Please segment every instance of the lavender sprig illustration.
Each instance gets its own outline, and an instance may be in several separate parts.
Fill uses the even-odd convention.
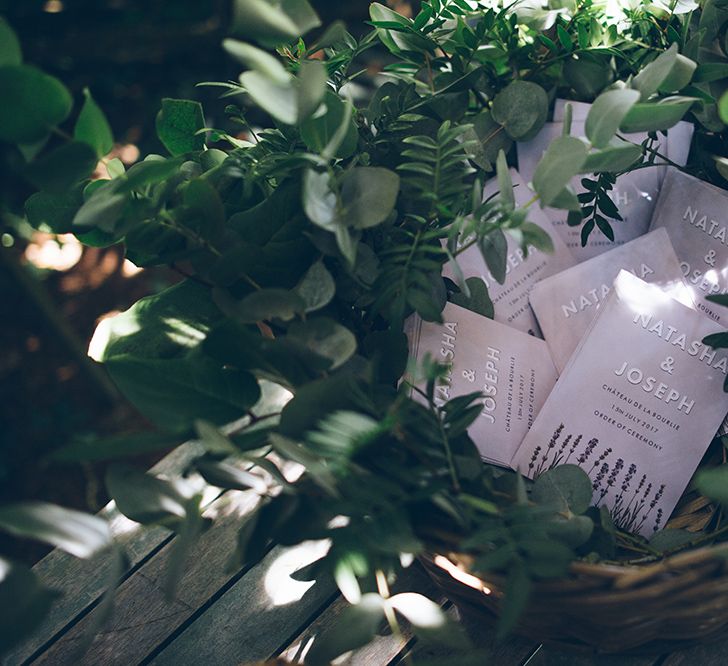
[[[546,466],[546,463],[550,454],[556,446],[558,440],[564,428],[564,424],[562,422],[556,429],[550,439],[537,468],[536,469],[535,476],[540,475]]]

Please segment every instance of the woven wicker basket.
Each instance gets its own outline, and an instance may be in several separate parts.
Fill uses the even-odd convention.
[[[724,635],[728,622],[728,542],[680,552],[660,560],[638,565],[628,564],[573,562],[565,579],[536,583],[532,589],[528,608],[522,617],[516,631],[532,639],[563,649],[587,652],[637,654],[658,654],[680,649]],[[423,556],[420,561],[443,593],[466,614],[477,614],[479,619],[493,622],[497,618],[505,587],[505,578],[496,574],[481,579],[468,573],[470,558],[456,554]],[[691,493],[684,497],[668,526],[700,530],[709,522],[716,508],[706,499]]]

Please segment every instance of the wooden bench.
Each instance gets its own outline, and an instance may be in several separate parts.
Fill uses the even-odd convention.
[[[41,630],[7,656],[3,664],[95,665],[132,664],[226,666],[281,657],[294,662],[301,661],[317,632],[331,626],[346,605],[331,580],[302,583],[288,577],[296,568],[315,558],[319,544],[307,544],[294,548],[273,547],[262,560],[230,572],[227,564],[241,519],[254,508],[259,498],[253,491],[220,493],[216,488],[206,488],[206,515],[216,517],[213,527],[203,534],[190,556],[174,601],[166,602],[162,588],[173,535],[164,528],[143,528],[120,515],[111,502],[101,513],[111,521],[113,532],[130,557],[130,565],[117,592],[112,617],[97,633],[81,658],[79,651],[97,626],[104,608],[101,601],[112,563],[108,553],[89,561],[76,559],[60,551],[53,551],[33,568],[46,584],[63,592]],[[557,652],[520,637],[495,645],[493,628],[461,618],[477,649],[468,663],[504,666],[707,666],[728,664],[728,640],[660,657],[596,657]],[[409,662],[409,657],[448,661],[455,666],[465,664],[461,655],[454,661],[449,651],[419,642],[404,626],[403,636],[393,636],[384,625],[376,641],[350,655],[345,664],[376,666]],[[195,442],[183,444],[152,468],[153,473],[174,475],[201,451]],[[414,590],[438,597],[426,574],[414,564],[395,586],[395,590]],[[449,613],[457,615],[457,610],[442,600]]]

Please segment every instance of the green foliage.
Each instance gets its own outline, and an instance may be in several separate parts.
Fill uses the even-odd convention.
[[[166,98],[162,100],[162,107],[157,116],[156,121],[157,133],[160,140],[172,155],[179,155],[189,152],[201,150],[204,145],[204,136],[199,133],[205,126],[202,108],[199,103],[188,100],[179,100]]]
[[[67,118],[72,108],[72,98],[65,86],[57,79],[46,74],[29,65],[7,65],[0,68],[0,87],[3,91],[4,102],[0,107],[0,141],[22,144],[29,144],[43,140],[56,126]]]
[[[640,4],[617,26],[596,2],[549,10],[516,5],[495,9],[460,1],[426,0],[412,19],[376,2],[370,6],[372,30],[357,40],[339,24],[306,42],[320,21],[306,0],[236,0],[231,34],[257,43],[225,39],[226,51],[246,68],[237,81],[220,83],[227,120],[245,131],[246,140],[205,125],[203,108],[193,100],[163,99],[156,131],[169,156],[151,155],[125,171],[117,161],[108,163],[109,180],[88,181],[96,162],[114,143],[104,115],[87,91],[74,119],[71,96],[61,82],[21,62],[21,51],[8,25],[0,22],[0,140],[17,145],[25,177],[40,189],[25,204],[29,223],[59,233],[74,232],[90,246],[123,242],[127,256],[139,266],[169,265],[189,278],[99,324],[90,353],[105,366],[122,392],[160,431],[150,435],[78,441],[57,454],[60,460],[102,460],[154,450],[196,432],[203,453],[190,467],[222,489],[251,489],[262,496],[259,510],[241,527],[232,561],[242,566],[264,553],[269,543],[329,538],[332,546],[315,568],[334,578],[351,605],[339,629],[316,640],[309,661],[320,664],[371,639],[383,618],[404,617],[421,638],[459,638],[437,606],[413,594],[373,594],[373,582],[401,570],[403,558],[437,544],[472,556],[474,572],[500,572],[508,579],[499,632],[506,636],[527,604],[534,581],[563,576],[575,557],[614,558],[622,544],[646,558],[685,544],[666,535],[653,546],[616,530],[604,508],[590,507],[591,482],[578,467],[560,466],[530,483],[515,473],[484,464],[466,431],[482,410],[478,393],[436,402],[435,388],[445,369],[430,360],[417,370],[427,379],[424,391],[411,390],[406,378],[407,346],[402,323],[412,314],[437,322],[448,299],[491,318],[495,308],[481,278],[463,279],[457,256],[475,244],[496,281],[506,280],[509,235],[525,249],[553,250],[550,236],[528,220],[529,205],[562,207],[586,239],[595,228],[610,238],[620,213],[607,194],[620,174],[655,165],[654,135],[638,144],[624,134],[663,131],[688,116],[701,138],[726,135],[725,57],[719,56],[724,9],[711,1],[691,14]],[[159,479],[124,466],[112,466],[107,487],[123,514],[143,524],[164,524],[177,532],[165,591],[170,595],[191,546],[208,523],[200,515],[200,490],[190,481]],[[592,101],[583,137],[571,136],[569,128],[549,146],[535,172],[533,201],[516,207],[509,172],[511,147],[538,134],[556,94]],[[83,557],[109,541],[100,525],[44,506],[22,505],[1,509],[0,528],[37,536]],[[22,584],[28,600],[19,633],[35,625],[51,599],[27,571],[6,567],[0,575],[0,598]],[[385,83],[377,86],[360,66],[362,53],[377,46],[388,50]],[[698,477],[698,487],[721,503],[722,469]],[[500,193],[483,202],[483,180],[494,172]],[[295,483],[281,471],[293,461],[306,471]],[[577,197],[568,183],[581,173],[585,192]],[[217,428],[242,416],[242,424],[228,436]],[[721,173],[727,156],[711,154],[707,161]],[[368,95],[348,99],[355,80]],[[441,276],[448,261],[458,284]],[[727,346],[722,336],[706,343]]]

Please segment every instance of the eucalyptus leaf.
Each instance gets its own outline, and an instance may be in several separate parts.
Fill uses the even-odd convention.
[[[303,345],[308,349],[329,360],[331,364],[331,369],[335,369],[347,361],[355,353],[357,346],[356,338],[350,330],[333,320],[325,317],[308,318],[305,322],[295,322],[288,328],[288,336],[291,340]]]
[[[292,76],[281,63],[280,60],[266,51],[253,46],[247,43],[228,38],[223,41],[223,48],[232,56],[250,69],[254,70],[278,84],[285,85],[292,83]]]
[[[0,18],[0,67],[19,65],[22,64],[22,53],[20,44],[16,34],[4,18]]]
[[[0,141],[15,143],[32,143],[45,138],[49,132],[69,116],[72,106],[72,98],[66,87],[57,79],[44,73],[32,66],[25,65],[0,66],[0,88],[3,92],[3,101],[0,105]]]
[[[505,280],[507,264],[507,254],[508,252],[507,241],[503,232],[499,229],[495,229],[483,237],[479,243],[479,247],[489,271],[499,284],[503,284]]]
[[[627,89],[616,89],[605,92],[597,98],[589,111],[585,124],[586,136],[596,148],[604,148],[612,140],[630,109],[640,98],[639,91]]]
[[[672,96],[663,99],[656,103],[638,103],[632,107],[622,122],[620,129],[625,132],[639,132],[665,130],[677,124],[690,109],[696,100],[690,97]]]
[[[265,320],[278,319],[288,321],[305,311],[306,304],[296,292],[279,289],[261,289],[251,293],[239,301],[232,303],[231,312],[240,323],[254,323]]]
[[[71,141],[43,154],[27,166],[25,172],[28,179],[41,190],[56,194],[62,194],[67,191],[80,181],[88,178],[93,171],[97,163],[97,155],[93,148],[84,142],[76,141]]]
[[[43,502],[25,502],[14,504],[6,504],[0,508],[0,529],[16,536],[36,539],[51,545],[80,558],[88,558],[110,546],[112,539],[109,524],[103,518]]]
[[[322,261],[318,261],[311,266],[297,286],[295,290],[305,304],[304,308],[306,313],[318,310],[326,306],[331,301],[335,294],[336,289],[336,285],[332,276]]]
[[[540,198],[542,206],[551,205],[557,197],[575,175],[580,172],[587,158],[588,153],[587,147],[582,140],[569,136],[561,136],[552,141],[537,166],[533,178],[533,185]]]
[[[400,177],[391,170],[380,167],[356,167],[345,172],[341,182],[341,202],[343,207],[342,216],[345,225],[360,229],[368,228],[380,224],[385,221],[394,208],[399,191]]]
[[[112,130],[104,114],[91,95],[87,87],[84,91],[84,103],[75,124],[74,131],[74,138],[78,141],[85,142],[94,149],[98,157],[104,157],[112,148],[114,143]]]
[[[583,514],[591,503],[592,495],[592,483],[587,474],[579,466],[567,464],[558,466],[543,473],[536,480],[533,487],[532,496],[534,501],[540,504],[552,504],[559,510],[567,509],[575,514]]]
[[[31,570],[22,565],[0,558],[0,625],[3,629],[0,633],[0,655],[5,655],[10,649],[24,640],[39,628],[51,609],[53,603],[61,594],[45,586]]]
[[[317,635],[311,648],[306,657],[306,662],[312,666],[328,666],[336,657],[365,645],[373,639],[385,617],[384,610],[384,600],[377,594],[370,593],[363,595],[358,604],[346,608],[341,614],[334,625]]]
[[[156,118],[156,128],[159,139],[173,156],[179,155],[189,152],[201,150],[204,146],[204,135],[199,133],[205,126],[202,106],[197,102],[188,100],[165,98],[162,102],[162,107]]]
[[[536,83],[520,80],[514,80],[493,99],[492,114],[493,120],[503,126],[509,137],[515,140],[524,141],[534,137],[544,124],[548,114],[548,97],[545,90]]]
[[[179,525],[186,517],[188,501],[194,494],[191,486],[182,480],[166,480],[138,470],[126,464],[112,465],[106,472],[106,486],[109,494],[114,500],[119,511],[132,520],[144,524],[158,523],[173,527]]]
[[[465,281],[470,294],[461,293],[451,294],[449,298],[450,301],[460,306],[492,319],[494,316],[494,305],[488,293],[487,287],[482,279],[478,277],[469,277]]]
[[[297,97],[296,101],[297,115],[296,119],[299,124],[313,114],[319,106],[328,88],[327,84],[328,76],[325,64],[316,60],[307,60],[302,63],[297,80]]]

